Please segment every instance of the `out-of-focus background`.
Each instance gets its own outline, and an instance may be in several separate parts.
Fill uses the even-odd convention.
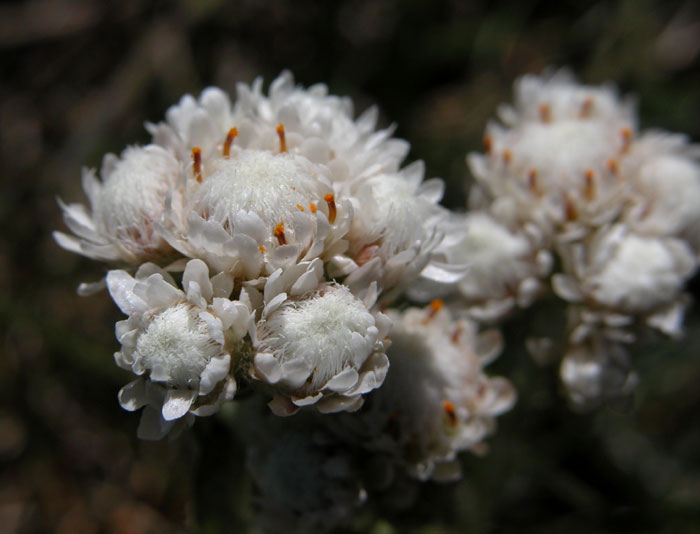
[[[50,237],[51,230],[64,229],[55,197],[81,202],[80,168],[99,167],[102,154],[149,141],[142,122],[162,120],[166,109],[187,92],[196,94],[212,83],[233,92],[235,83],[262,75],[267,82],[288,67],[303,85],[324,81],[332,93],[352,95],[358,112],[375,103],[380,106],[383,124],[398,123],[397,135],[412,142],[411,159],[425,159],[429,175],[447,180],[446,206],[462,209],[467,175],[464,154],[480,148],[481,133],[499,102],[510,100],[512,81],[522,73],[568,64],[587,84],[615,80],[622,91],[637,94],[642,124],[684,133],[700,141],[700,8],[696,2],[639,0],[584,2],[572,1],[345,0],[334,2],[251,0],[234,1],[34,0],[0,3],[0,229],[0,533],[222,533],[251,531],[250,483],[243,471],[243,449],[218,418],[199,419],[193,430],[173,442],[146,443],[136,440],[137,415],[120,410],[115,394],[131,378],[113,364],[112,354],[118,347],[112,328],[121,315],[105,293],[82,299],[74,293],[79,282],[100,279],[105,267],[61,250]],[[517,532],[529,533],[700,532],[700,314],[697,306],[688,314],[686,338],[676,342],[652,337],[634,359],[642,380],[630,409],[577,415],[568,410],[557,388],[555,368],[539,368],[523,350],[524,325],[518,318],[505,325],[509,348],[493,370],[509,375],[520,391],[519,405],[503,418],[486,457],[464,456],[464,478],[459,484],[426,484],[415,507],[399,517],[390,513],[358,518],[356,530],[379,534]]]

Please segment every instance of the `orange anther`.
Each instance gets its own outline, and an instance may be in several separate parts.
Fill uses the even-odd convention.
[[[586,118],[590,117],[593,107],[594,102],[593,98],[589,96],[585,98],[581,106],[579,117],[582,118]]]
[[[609,170],[613,175],[617,175],[618,173],[618,165],[617,160],[610,158],[607,162],[607,166]]]
[[[286,238],[284,232],[284,224],[285,223],[281,222],[275,227],[274,232],[274,234],[278,241],[279,245],[285,245],[286,243]]]
[[[324,196],[324,200],[326,201],[329,210],[328,219],[331,224],[333,224],[335,220],[336,216],[336,207],[334,197],[334,195],[329,193]]]
[[[549,105],[545,103],[541,103],[538,107],[541,122],[546,123],[551,122],[551,109]]]
[[[624,152],[628,150],[631,142],[632,135],[632,131],[628,127],[621,129],[620,133],[623,143],[622,152]]]
[[[450,426],[455,426],[457,423],[457,416],[455,407],[453,403],[449,401],[443,401],[443,408],[447,416]]]
[[[504,149],[502,153],[502,156],[505,163],[508,164],[512,159],[512,152],[508,149]]]
[[[538,173],[536,169],[530,169],[528,173],[528,187],[532,193],[537,195],[539,194],[538,183]]]
[[[222,152],[223,157],[228,158],[230,154],[230,150],[234,140],[238,135],[238,131],[236,127],[232,127],[229,131],[225,140]]]
[[[287,150],[285,131],[284,127],[282,123],[281,123],[277,126],[276,131],[277,132],[280,142],[280,152],[286,152]]]
[[[303,206],[299,204],[296,205],[296,206],[300,211],[304,212],[305,210]]]
[[[201,183],[202,181],[201,162],[202,164],[201,148],[197,147],[194,147],[191,154],[193,162],[193,173],[194,177],[198,183]]]
[[[317,212],[317,208],[316,204],[312,203],[309,204],[309,205],[311,212],[315,214]]]
[[[492,140],[491,136],[485,136],[483,139],[483,143],[484,149],[487,154],[490,154],[492,149]]]
[[[435,299],[431,301],[427,315],[423,322],[426,324],[432,319],[434,318],[436,314],[440,311],[444,305],[444,301],[441,299]]]
[[[590,201],[594,198],[595,194],[595,190],[594,171],[590,169],[586,169],[584,175],[585,180],[584,193],[585,198]]]
[[[258,248],[261,253],[264,254],[265,254],[266,250],[264,246],[260,245]]]
[[[564,195],[565,211],[565,216],[567,221],[571,221],[577,219],[577,211],[576,207],[568,195]]]

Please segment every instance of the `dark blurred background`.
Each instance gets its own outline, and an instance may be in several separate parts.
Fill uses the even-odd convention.
[[[244,450],[220,417],[197,421],[195,429],[175,441],[153,444],[136,440],[137,415],[120,410],[115,394],[131,378],[113,364],[112,354],[118,347],[112,328],[121,315],[105,293],[83,299],[74,294],[78,282],[100,279],[105,267],[61,250],[49,235],[63,226],[56,200],[85,201],[79,186],[81,166],[98,167],[103,154],[148,141],[142,122],[163,120],[165,110],[183,95],[213,84],[233,92],[235,83],[263,75],[267,83],[287,67],[303,85],[326,82],[332,93],[352,95],[358,112],[375,103],[380,106],[383,124],[398,123],[397,134],[413,143],[410,159],[426,159],[429,176],[442,176],[448,184],[445,204],[453,209],[465,206],[465,152],[479,149],[483,129],[498,103],[510,100],[512,81],[522,73],[568,64],[587,84],[615,80],[623,91],[638,95],[642,125],[683,132],[700,141],[700,9],[697,2],[636,0],[599,2],[514,0],[492,2],[447,0],[235,1],[38,0],[0,3],[0,221],[0,532],[115,533],[251,532],[250,483],[242,470]],[[509,375],[520,391],[520,403],[502,419],[487,456],[464,456],[465,479],[456,485],[427,484],[414,508],[400,516],[389,512],[358,515],[355,531],[379,534],[517,532],[531,533],[698,532],[700,528],[700,320],[697,307],[687,315],[687,335],[679,342],[653,338],[634,357],[642,381],[631,408],[623,413],[608,409],[582,416],[568,410],[557,388],[556,368],[539,368],[521,349],[526,325],[520,318],[505,325],[509,348],[493,370]]]

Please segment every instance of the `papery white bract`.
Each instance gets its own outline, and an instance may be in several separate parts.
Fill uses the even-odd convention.
[[[300,407],[314,405],[320,412],[356,411],[362,404],[364,394],[382,385],[389,365],[383,349],[390,322],[382,313],[369,311],[373,301],[363,301],[354,296],[347,287],[334,284],[323,283],[311,291],[301,292],[292,288],[288,294],[281,283],[276,291],[266,285],[264,306],[260,320],[253,327],[253,346],[256,351],[250,373],[253,378],[269,385],[274,397],[269,406],[280,415],[289,415],[296,412]],[[272,276],[267,284],[274,284],[277,279]]]
[[[144,147],[131,147],[126,149],[119,158],[112,154],[105,156],[101,171],[102,182],[98,181],[92,170],[83,170],[83,188],[90,202],[90,212],[81,204],[61,205],[66,223],[76,237],[54,231],[54,237],[62,247],[94,259],[135,265],[147,261],[158,261],[171,256],[175,253],[155,230],[155,226],[163,214],[166,196],[173,193],[180,176],[180,164],[170,153],[155,144]]]
[[[210,278],[206,265],[200,260],[189,260],[183,275],[184,292],[176,286],[170,275],[152,264],[144,264],[133,277],[124,271],[110,271],[107,276],[107,284],[111,295],[120,308],[129,318],[116,324],[116,335],[123,347],[115,356],[116,364],[140,376],[119,391],[121,406],[130,411],[145,407],[138,435],[145,439],[159,439],[173,427],[176,421],[184,417],[191,420],[192,415],[211,415],[223,401],[232,399],[237,386],[230,373],[232,354],[246,333],[250,312],[245,304],[227,299],[233,288],[233,281],[227,274]]]
[[[475,323],[463,320],[455,321],[438,300],[425,309],[411,308],[402,313],[390,313],[393,325],[390,335],[392,344],[388,352],[391,368],[384,385],[369,396],[367,404],[359,414],[339,419],[337,424],[329,422],[341,435],[353,436],[370,451],[384,451],[406,468],[409,474],[420,479],[452,479],[461,475],[456,453],[467,450],[479,450],[484,446],[483,439],[495,429],[495,417],[511,409],[515,400],[515,392],[511,384],[502,377],[488,378],[482,368],[497,355],[501,346],[500,335],[493,330],[478,334]]]

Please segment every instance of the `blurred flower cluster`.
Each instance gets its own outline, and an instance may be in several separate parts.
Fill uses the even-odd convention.
[[[138,437],[154,440],[179,433],[198,417],[214,415],[225,405],[248,449],[247,463],[258,490],[260,523],[269,531],[302,532],[332,530],[361,505],[392,502],[399,507],[410,501],[417,481],[454,479],[460,477],[460,451],[484,452],[496,418],[514,406],[515,390],[506,378],[486,376],[484,368],[499,355],[503,342],[496,326],[513,313],[551,295],[566,302],[567,331],[529,337],[528,346],[538,358],[560,349],[560,375],[570,400],[580,408],[628,394],[635,383],[627,349],[641,326],[678,336],[685,306],[684,284],[697,269],[700,244],[700,174],[696,151],[683,136],[638,131],[633,103],[619,99],[613,87],[582,87],[566,72],[524,77],[516,83],[515,103],[498,110],[501,122],[488,125],[482,154],[469,154],[468,162],[475,179],[467,214],[452,213],[439,205],[445,184],[439,179],[426,179],[422,161],[403,165],[410,145],[377,125],[376,107],[355,118],[350,99],[329,95],[325,84],[302,89],[286,71],[263,93],[262,80],[238,85],[235,100],[218,88],[208,88],[197,98],[187,95],[167,111],[165,122],[146,124],[152,143],[105,156],[100,173],[84,169],[82,181],[90,206],[60,203],[71,234],[54,233],[60,246],[112,266],[103,281],[80,284],[81,295],[106,288],[127,319],[116,323],[117,365],[136,375],[118,394],[123,409],[141,412]]]

